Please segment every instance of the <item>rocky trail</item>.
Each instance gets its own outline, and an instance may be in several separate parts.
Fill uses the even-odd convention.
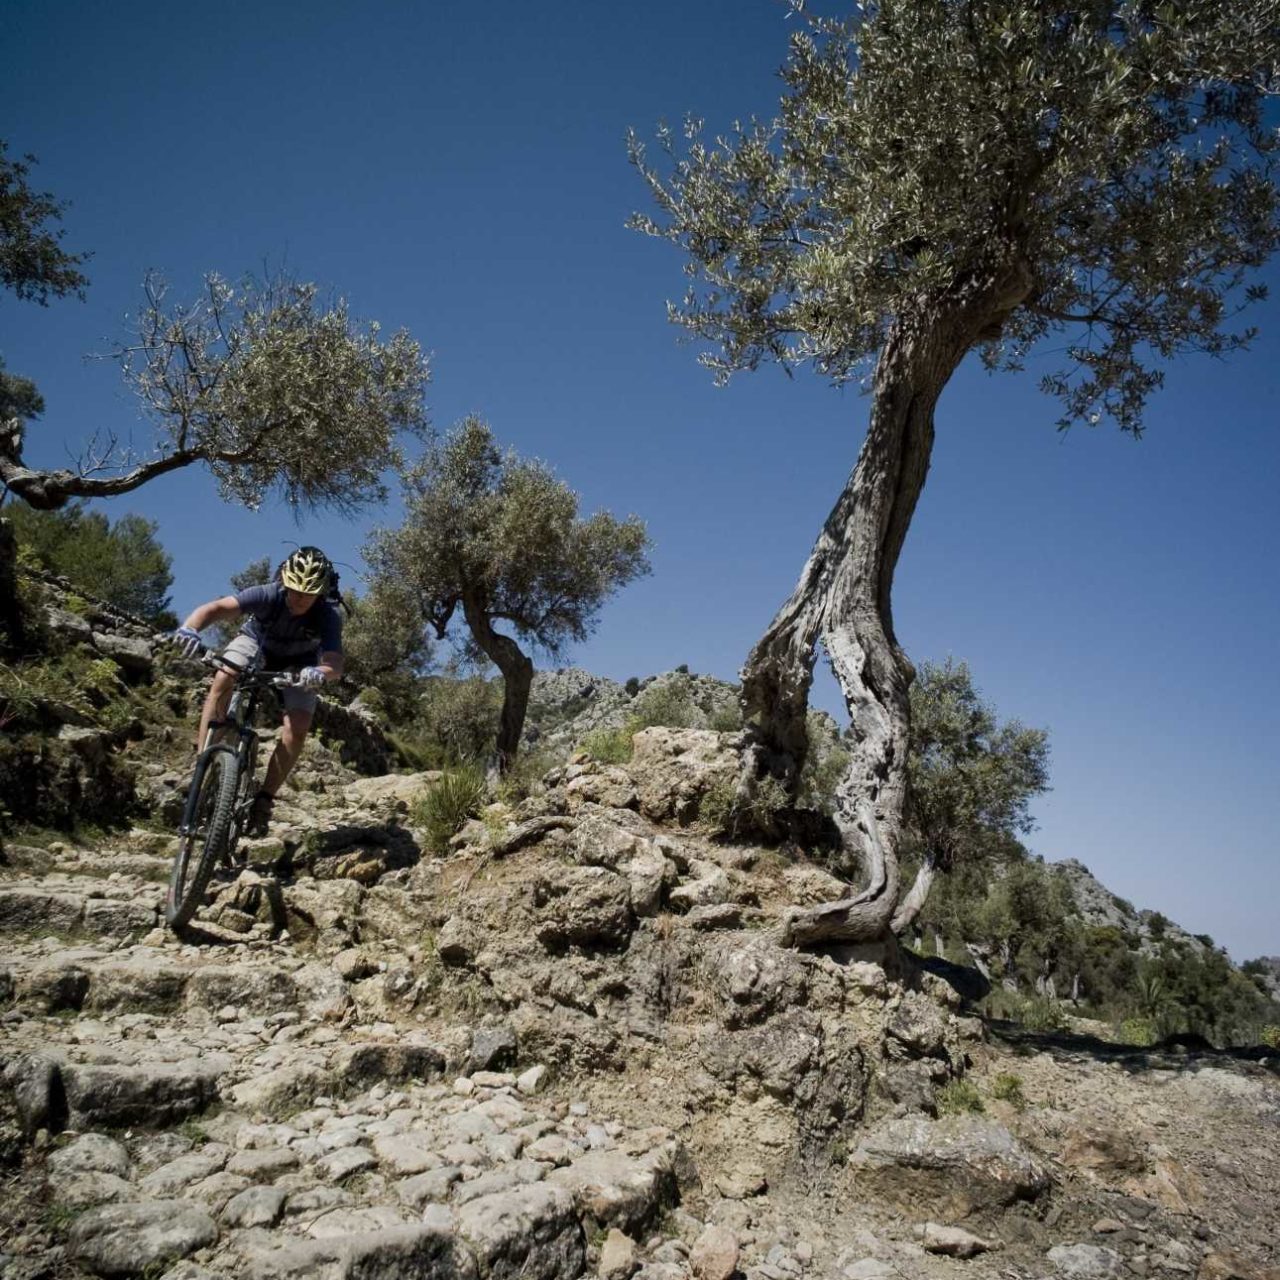
[[[779,945],[786,908],[834,896],[838,886],[821,867],[705,837],[694,822],[700,796],[736,766],[731,734],[651,728],[625,768],[576,759],[515,809],[493,807],[459,833],[446,857],[429,856],[408,812],[430,775],[359,777],[319,743],[310,748],[267,838],[245,845],[246,865],[222,876],[196,927],[181,940],[159,926],[172,839],[161,831],[128,830],[90,843],[10,844],[0,874],[0,1035],[1,1273],[6,1277],[389,1277],[696,1280],[1169,1277],[1253,1280],[1280,1276],[1280,1076],[1275,1062],[1208,1053],[1092,1052],[1087,1038],[993,1037],[949,985],[897,951],[806,954]],[[177,792],[179,776],[152,779]]]

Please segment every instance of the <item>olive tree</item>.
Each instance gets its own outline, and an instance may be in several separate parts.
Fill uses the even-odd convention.
[[[9,159],[7,144],[0,139],[0,289],[10,290],[17,298],[47,305],[49,297],[83,296],[88,280],[80,269],[87,255],[69,253],[60,243],[64,233],[57,225],[66,206],[50,193],[32,190],[27,180],[36,158]],[[43,412],[44,402],[33,381],[5,371],[0,359],[0,442],[12,439],[11,453],[19,450],[24,423]],[[0,517],[0,630],[16,642],[22,630],[16,578],[16,551],[14,530],[8,521]]]
[[[274,490],[293,506],[317,505],[348,511],[386,494],[381,473],[398,461],[397,435],[425,427],[422,395],[428,374],[419,345],[404,331],[384,339],[377,324],[355,324],[344,301],[323,299],[317,286],[281,276],[233,284],[211,273],[194,303],[169,305],[165,283],[153,274],[144,283],[144,303],[129,338],[112,352],[156,433],[152,453],[138,457],[110,436],[92,436],[76,469],[37,470],[22,463],[22,427],[13,419],[0,433],[0,477],[10,492],[37,508],[58,508],[73,498],[109,497],[128,492],[159,476],[201,462],[216,476],[223,497],[255,508]]]
[[[373,571],[373,583],[409,591],[417,603],[422,624],[439,639],[445,639],[459,610],[473,644],[502,672],[504,692],[496,746],[496,768],[504,771],[516,757],[535,667],[520,642],[556,656],[568,642],[586,639],[602,603],[620,587],[649,571],[645,524],[633,516],[621,521],[606,511],[580,518],[578,497],[546,464],[499,449],[487,424],[471,416],[434,444],[405,476],[406,519],[398,529],[376,531],[363,552]]]
[[[1280,48],[1280,9],[1273,3],[1232,6],[1211,0],[1068,3],[1058,0],[886,0],[855,5],[847,19],[807,19],[792,37],[780,113],[708,142],[692,120],[681,141],[664,129],[656,161],[634,136],[630,151],[658,206],[634,224],[682,248],[693,283],[672,318],[709,344],[703,357],[721,379],[772,360],[788,368],[806,363],[836,382],[861,379],[871,395],[866,432],[856,465],[821,530],[794,591],[750,653],[743,671],[743,706],[755,738],[742,787],[770,774],[794,792],[806,750],[805,715],[817,642],[828,652],[852,718],[854,750],[835,813],[847,855],[865,868],[865,888],[845,899],[791,915],[790,938],[798,944],[880,937],[889,931],[900,893],[899,848],[906,795],[911,664],[895,638],[891,608],[893,574],[929,467],[938,398],[964,357],[975,351],[990,369],[1018,369],[1037,345],[1062,359],[1042,385],[1062,402],[1062,425],[1110,420],[1136,436],[1165,361],[1190,351],[1222,356],[1247,343],[1251,331],[1232,328],[1238,306],[1264,296],[1247,278],[1276,248],[1279,221],[1272,169],[1277,141],[1263,114]]]
[[[989,862],[1016,846],[1017,837],[1033,830],[1029,801],[1048,789],[1048,733],[1013,720],[1001,722],[994,707],[975,689],[968,665],[948,660],[941,664],[923,663],[910,690],[911,744],[907,765],[908,782],[904,844],[920,860],[914,883],[898,904],[891,926],[899,933],[913,923],[926,901],[937,873],[951,871],[956,865]]]

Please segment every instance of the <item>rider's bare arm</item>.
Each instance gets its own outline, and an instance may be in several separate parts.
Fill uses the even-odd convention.
[[[224,596],[197,607],[184,622],[183,626],[199,631],[216,622],[232,620],[242,615],[236,596]]]

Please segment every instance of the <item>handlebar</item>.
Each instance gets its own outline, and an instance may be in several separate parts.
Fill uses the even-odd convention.
[[[205,648],[198,659],[202,665],[216,671],[221,670],[233,675],[244,684],[256,684],[264,686],[280,688],[294,688],[302,686],[299,674],[295,672],[273,672],[252,668],[246,668],[228,659],[213,650]]]

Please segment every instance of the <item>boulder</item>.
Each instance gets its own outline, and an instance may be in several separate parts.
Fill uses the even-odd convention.
[[[635,734],[630,773],[635,780],[641,814],[655,821],[674,820],[684,825],[696,820],[704,795],[714,787],[732,783],[741,768],[735,745],[740,735],[693,729],[649,728]]]
[[[481,1273],[491,1280],[551,1280],[580,1275],[585,1263],[582,1231],[570,1192],[561,1187],[538,1183],[477,1198],[457,1210],[458,1232],[478,1258]]]
[[[68,1251],[71,1257],[102,1276],[133,1276],[147,1272],[167,1261],[180,1259],[214,1242],[218,1235],[217,1227],[207,1212],[193,1204],[177,1201],[150,1201],[142,1203],[115,1204],[88,1210],[76,1219],[69,1230]]]
[[[534,884],[534,904],[538,911],[537,938],[550,951],[561,951],[572,945],[595,949],[619,949],[625,946],[635,926],[626,879],[607,869],[595,866],[554,868],[543,874]]]
[[[697,1280],[730,1280],[737,1269],[739,1253],[739,1243],[736,1233],[729,1227],[717,1224],[708,1224],[697,1237],[690,1254],[690,1267]]]
[[[227,1054],[213,1053],[178,1062],[146,1062],[134,1064],[64,1064],[60,1070],[70,1122],[75,1128],[124,1127],[156,1128],[176,1124],[189,1116],[200,1113],[218,1099],[218,1081],[232,1069],[235,1060]]]
[[[924,1202],[945,1222],[950,1223],[977,1211],[1002,1207],[1019,1200],[1033,1199],[1049,1188],[1050,1178],[1044,1167],[1006,1128],[992,1121],[973,1116],[952,1116],[936,1121],[917,1115],[883,1122],[865,1134],[850,1161],[859,1194],[869,1194],[909,1212]]]
[[[111,632],[92,632],[92,641],[97,650],[109,657],[124,671],[134,677],[149,678],[153,671],[154,659],[152,646],[144,639]]]
[[[1077,1243],[1052,1247],[1047,1255],[1057,1274],[1067,1280],[1104,1280],[1124,1274],[1126,1270],[1122,1256],[1111,1248],[1083,1243]]]
[[[676,1152],[674,1144],[667,1144],[640,1156],[632,1156],[617,1150],[590,1151],[569,1165],[548,1173],[548,1182],[569,1191],[580,1213],[589,1217],[600,1227],[616,1226],[634,1236],[650,1225],[676,1198],[675,1162]]]

